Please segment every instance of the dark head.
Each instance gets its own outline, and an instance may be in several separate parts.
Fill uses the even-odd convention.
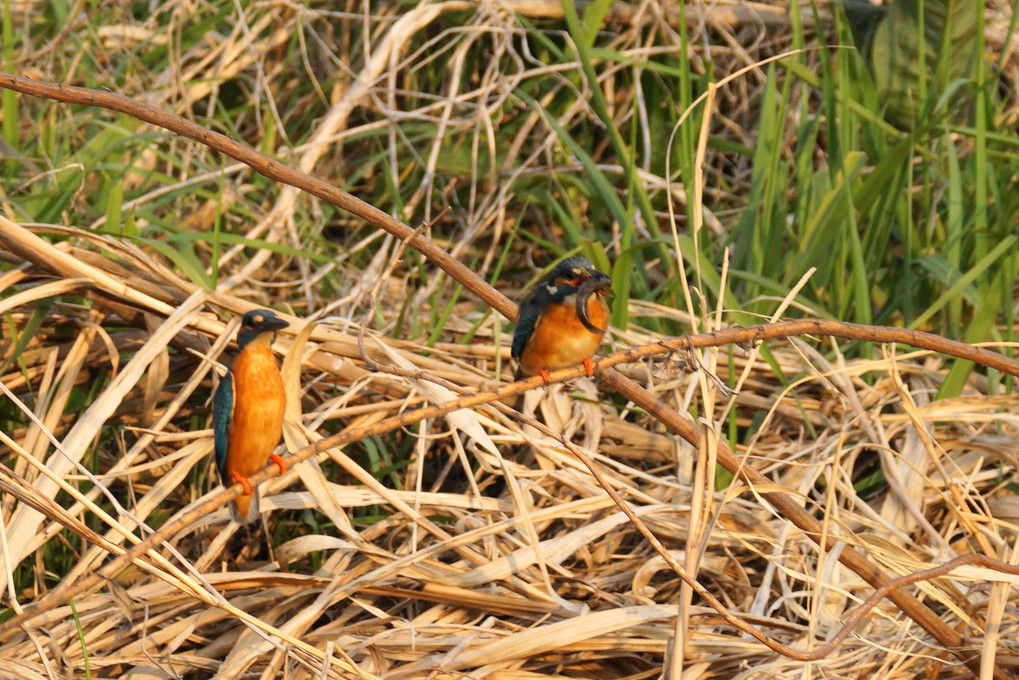
[[[242,348],[256,338],[265,333],[271,333],[270,343],[275,340],[277,331],[290,325],[289,323],[279,318],[273,311],[264,309],[255,309],[244,314],[237,338],[238,346]]]
[[[568,297],[575,294],[584,286],[586,290],[596,291],[600,294],[606,294],[611,284],[611,278],[606,274],[596,269],[589,259],[582,256],[574,256],[566,259],[557,264],[553,269],[538,285],[537,293],[541,297],[547,297],[552,302],[559,302]]]

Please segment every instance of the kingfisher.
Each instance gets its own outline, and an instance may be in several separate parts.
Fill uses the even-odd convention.
[[[231,514],[234,521],[244,525],[252,522],[259,516],[259,495],[247,479],[265,467],[270,458],[278,465],[282,474],[287,470],[285,461],[273,452],[280,439],[285,406],[285,393],[281,373],[271,350],[277,331],[290,325],[270,310],[256,309],[244,314],[237,338],[238,350],[232,368],[220,382],[213,399],[213,420],[215,459],[222,483],[228,487],[235,483],[242,484],[243,494],[231,502]]]
[[[549,371],[584,364],[588,376],[593,375],[593,365],[590,358],[599,348],[607,328],[609,309],[603,297],[608,294],[612,278],[600,271],[585,257],[573,256],[560,262],[521,301],[512,344],[511,356],[519,361],[515,379],[539,375],[548,383]]]

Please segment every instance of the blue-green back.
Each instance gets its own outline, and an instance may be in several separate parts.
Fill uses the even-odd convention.
[[[226,467],[229,444],[229,434],[234,404],[234,383],[232,371],[222,378],[214,395],[212,412],[213,420],[215,459],[222,482],[225,486],[229,486],[233,483],[228,478]]]
[[[532,293],[525,298],[519,305],[518,318],[514,331],[511,352],[511,357],[519,359],[527,343],[534,332],[541,314],[542,306],[536,295]]]

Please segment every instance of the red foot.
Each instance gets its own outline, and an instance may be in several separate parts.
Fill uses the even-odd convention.
[[[591,377],[594,376],[594,366],[591,358],[588,357],[584,359],[582,363],[586,370],[587,377]]]
[[[278,465],[280,469],[280,475],[286,474],[287,469],[287,465],[284,459],[278,455],[274,454],[270,454],[270,459]]]
[[[550,376],[549,371],[545,370],[540,370],[536,373],[543,379],[544,386],[547,387],[550,383]]]
[[[230,476],[233,481],[242,485],[244,495],[252,495],[252,488],[248,479],[240,475],[236,472],[231,472]]]

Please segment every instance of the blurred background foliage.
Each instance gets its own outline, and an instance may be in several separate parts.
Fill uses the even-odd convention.
[[[1008,3],[941,0],[810,2],[791,12],[784,2],[756,9],[736,2],[662,4],[634,21],[634,6],[602,0],[585,4],[519,3],[516,15],[497,5],[443,10],[425,30],[408,31],[394,58],[356,102],[344,129],[315,163],[312,171],[415,226],[450,208],[428,231],[512,294],[534,279],[538,269],[571,252],[585,252],[616,279],[613,320],[674,334],[687,329],[651,315],[630,320],[625,300],[635,297],[685,309],[682,273],[704,298],[687,312],[700,315],[720,297],[742,324],[769,314],[805,273],[813,272],[789,313],[922,328],[965,340],[1012,340],[1017,272],[1016,112],[1014,16]],[[207,2],[189,9],[179,4],[30,2],[3,3],[3,68],[41,78],[122,92],[201,122],[288,162],[297,162],[319,123],[371,63],[370,46],[414,6],[378,1],[364,17],[360,5]],[[268,212],[280,187],[205,149],[123,116],[3,93],[2,208],[14,219],[31,223],[73,224],[113,234],[160,253],[179,274],[209,288],[221,283],[220,255],[244,258],[260,247],[272,249],[274,277],[315,279],[316,296],[297,285],[280,287],[278,302],[307,314],[348,290],[383,242],[372,228],[313,200],[300,200],[284,224],[250,230]],[[403,309],[380,312],[382,327],[395,335],[438,336],[456,287],[410,252],[404,276],[411,290]],[[747,70],[718,88],[708,112],[700,95],[739,69]],[[690,202],[698,171],[703,173],[703,208]],[[699,133],[707,115],[704,161],[697,167]],[[725,251],[730,257],[726,291],[718,274]],[[408,313],[414,302],[433,310],[427,319]]]

